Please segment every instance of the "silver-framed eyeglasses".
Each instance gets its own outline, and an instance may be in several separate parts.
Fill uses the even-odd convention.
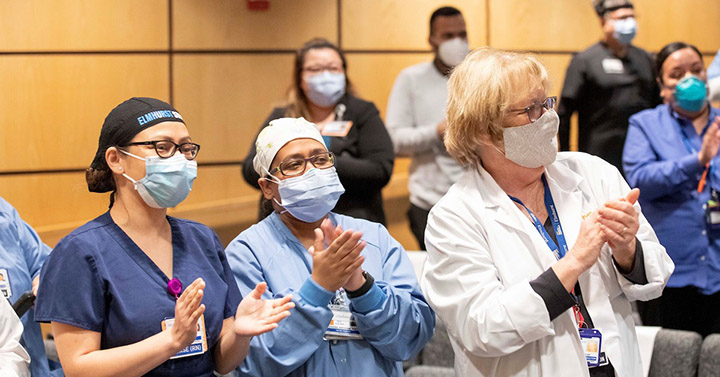
[[[541,103],[535,103],[531,105],[521,109],[511,109],[511,111],[522,112],[527,114],[530,123],[534,123],[536,121],[542,116],[543,112],[543,108],[547,110],[554,109],[557,103],[557,96],[552,96],[547,98]]]
[[[141,145],[152,145],[160,158],[165,159],[169,158],[175,155],[175,154],[178,149],[188,160],[194,160],[199,152],[200,146],[199,144],[187,142],[185,143],[177,144],[169,140],[154,140],[152,141],[134,142],[126,144],[126,146]]]
[[[291,157],[284,160],[275,168],[269,171],[270,174],[274,174],[279,171],[284,176],[292,177],[300,175],[304,173],[308,162],[310,162],[315,168],[322,169],[327,169],[333,167],[335,162],[335,155],[331,152],[322,152],[306,158],[295,157]]]

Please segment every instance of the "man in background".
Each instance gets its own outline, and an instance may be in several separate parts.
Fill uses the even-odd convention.
[[[446,151],[443,142],[446,126],[445,113],[448,77],[452,69],[462,61],[469,51],[467,32],[464,17],[458,9],[451,7],[443,7],[434,11],[430,18],[430,32],[428,41],[435,55],[433,60],[414,65],[403,70],[397,77],[388,102],[386,124],[393,142],[396,156],[412,157],[409,177],[410,207],[408,214],[411,229],[420,246],[424,250],[424,234],[428,214],[433,205],[446,193],[449,188],[462,174],[464,170]]]
[[[575,56],[568,67],[562,92],[558,113],[560,117],[559,138],[561,150],[569,150],[570,120],[573,113],[578,112],[578,150],[599,156],[614,165],[622,172],[622,151],[628,126],[629,117],[635,113],[648,108],[654,107],[660,103],[659,90],[653,70],[653,60],[647,52],[631,44],[637,30],[633,3],[627,0],[595,0],[595,10],[600,19],[601,28],[603,35],[601,40]]]

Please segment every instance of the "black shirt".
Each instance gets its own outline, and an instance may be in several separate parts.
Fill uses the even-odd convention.
[[[630,116],[640,111],[660,104],[659,87],[655,79],[652,59],[646,51],[630,45],[627,54],[622,58],[615,57],[608,47],[602,43],[597,43],[574,57],[567,70],[558,110],[560,118],[559,138],[561,150],[569,150],[570,118],[574,112],[578,111],[578,150],[599,156],[614,165],[622,172],[622,152]]]

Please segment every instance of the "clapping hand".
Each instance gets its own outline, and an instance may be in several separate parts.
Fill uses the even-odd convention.
[[[598,210],[598,222],[600,225],[606,241],[611,248],[614,258],[621,267],[626,270],[631,270],[635,256],[636,240],[636,234],[639,229],[639,216],[633,205],[634,205],[638,198],[640,193],[639,189],[635,188],[629,192],[627,196],[623,198],[606,202],[604,206]]]
[[[311,277],[315,282],[327,290],[333,292],[347,284],[348,280],[356,274],[364,261],[364,257],[360,255],[366,244],[365,240],[361,241],[362,233],[350,230],[343,231],[340,226],[333,228],[329,220],[325,219],[322,223],[320,228],[315,229],[315,244],[308,249],[313,257],[313,269]]]
[[[175,307],[175,316],[173,325],[171,331],[173,342],[178,351],[190,345],[195,339],[197,335],[197,324],[200,317],[204,312],[206,306],[200,303],[203,297],[203,290],[205,286],[205,281],[201,278],[197,278],[191,285],[187,287],[177,300]]]
[[[358,266],[355,270],[351,272],[346,281],[341,285],[345,290],[352,291],[359,289],[364,284],[365,280],[362,274],[363,271],[361,266]],[[339,224],[334,228],[329,220],[322,221],[320,228],[325,238],[325,245],[330,244],[343,233],[343,228]]]
[[[698,153],[698,160],[701,165],[705,165],[717,155],[720,144],[720,117],[715,117],[715,118],[703,137],[701,149]]]
[[[295,304],[291,300],[292,296],[290,295],[277,299],[264,300],[262,297],[267,288],[266,282],[260,282],[249,295],[244,298],[238,306],[235,318],[234,329],[237,335],[249,337],[259,335],[272,330],[278,327],[278,323],[290,315],[290,309],[294,308]]]

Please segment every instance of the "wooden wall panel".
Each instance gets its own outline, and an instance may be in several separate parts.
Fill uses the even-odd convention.
[[[429,35],[429,20],[433,11],[445,4],[430,0],[397,1],[377,0],[342,0],[342,44],[345,49],[380,50],[395,49],[427,50],[431,49],[427,40]],[[468,29],[469,41],[471,46],[479,46],[487,44],[486,29],[486,0],[457,0],[451,5],[463,12]]]
[[[187,211],[213,202],[239,198],[244,197],[249,197],[255,204],[260,195],[260,191],[246,184],[241,174],[240,166],[200,166],[198,170],[198,176],[193,185],[193,189],[187,199],[175,208],[175,210]]]
[[[125,0],[121,1],[109,0],[30,0],[26,1],[0,1],[0,50],[9,51],[60,51],[117,50],[155,50],[168,48],[168,0]]]
[[[432,60],[432,54],[428,53],[399,54],[393,53],[354,53],[347,54],[348,68],[348,74],[360,97],[366,100],[374,102],[380,111],[384,120],[386,112],[387,101],[397,76],[403,69],[417,63]]]
[[[600,30],[599,21],[589,1],[567,0],[556,0],[539,3],[534,1],[520,0],[490,0],[490,27],[489,44],[494,47],[505,49],[528,50],[536,51],[551,50],[571,51],[582,50],[598,40],[600,36]]]
[[[306,41],[315,37],[323,37],[337,43],[337,0],[310,0],[272,1],[268,11],[248,11],[246,0],[174,0],[173,5],[173,47],[177,49],[297,49]]]
[[[706,54],[707,55],[703,55],[703,61],[706,68],[711,64],[715,56],[716,55],[712,55]]]
[[[552,95],[560,97],[566,71],[572,57],[572,54],[544,54],[540,53],[538,55],[548,71],[551,84],[549,95]]]
[[[145,55],[44,55],[40,56],[14,55],[0,56],[0,82],[4,83],[0,95],[0,152],[0,171],[40,169],[81,168],[88,166],[94,156],[101,127],[105,117],[112,108],[131,96],[149,96],[167,100],[169,89],[168,58],[162,55],[149,54]]]
[[[193,189],[187,199],[176,207],[167,211],[170,215],[200,222],[214,228],[231,227],[235,226],[237,233],[227,238],[226,242],[238,234],[247,227],[256,222],[258,210],[258,200],[260,196],[260,192],[246,184],[241,175],[239,167],[235,166],[201,166],[198,171],[198,177],[194,183]]]
[[[22,218],[37,230],[45,242],[52,246],[62,237],[76,227],[106,211],[109,200],[108,194],[89,193],[82,171],[72,173],[46,174],[39,174],[0,176],[0,195],[18,210]]]
[[[237,161],[244,158],[262,123],[274,107],[284,100],[286,91],[291,82],[291,76],[293,56],[289,54],[260,54],[246,55],[190,54],[188,55],[176,55],[174,59],[174,89],[175,105],[189,125],[192,137],[202,146],[200,161]]]
[[[716,52],[720,47],[720,24],[717,19],[720,14],[720,2],[711,0],[685,0],[681,2],[670,0],[635,0],[636,11],[638,24],[638,32],[636,40],[637,45],[657,53],[665,45],[674,41],[682,41],[696,45],[702,52]]]

